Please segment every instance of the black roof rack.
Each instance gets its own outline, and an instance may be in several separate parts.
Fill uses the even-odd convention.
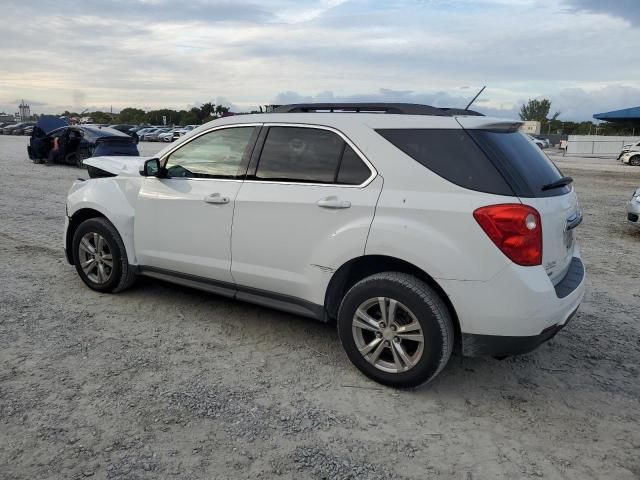
[[[440,116],[450,116],[463,115],[484,116],[480,113],[475,111],[455,108],[440,108],[427,105],[407,103],[307,103],[305,104],[292,104],[279,106],[273,109],[273,113],[307,113],[323,111],[332,112],[375,113]]]

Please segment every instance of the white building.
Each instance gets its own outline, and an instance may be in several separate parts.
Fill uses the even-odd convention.
[[[539,135],[541,131],[541,122],[537,121],[524,121],[522,126],[521,126],[519,130],[524,133],[526,133],[532,135]]]

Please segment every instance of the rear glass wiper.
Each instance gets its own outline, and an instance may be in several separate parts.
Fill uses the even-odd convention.
[[[573,178],[571,177],[565,176],[555,181],[545,185],[540,190],[545,191],[566,186],[573,182]]]

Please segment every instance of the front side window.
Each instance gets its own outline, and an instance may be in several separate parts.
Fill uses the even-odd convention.
[[[343,184],[358,185],[362,183],[370,176],[371,172],[362,160],[342,138],[334,132],[322,129],[297,127],[270,127],[261,154],[255,177],[262,180],[298,182],[302,183]]]
[[[186,144],[170,154],[165,165],[168,177],[207,178],[237,178],[245,174],[239,170],[244,159],[249,152],[252,136],[256,127],[252,126],[220,129],[210,132],[199,137]]]

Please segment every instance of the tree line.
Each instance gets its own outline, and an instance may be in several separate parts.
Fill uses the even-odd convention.
[[[146,124],[159,125],[163,124],[163,117],[166,117],[166,125],[186,125],[201,124],[222,116],[229,111],[229,107],[208,102],[198,107],[194,107],[189,110],[162,109],[147,111],[138,108],[130,107],[124,108],[118,113],[114,113],[99,111],[81,113],[65,111],[62,115],[69,118],[90,117],[93,122],[101,124],[128,124],[137,125]]]
[[[118,123],[139,125],[144,124],[161,125],[165,116],[167,125],[180,125],[201,124],[222,116],[229,111],[228,107],[208,102],[198,107],[194,107],[188,110],[161,109],[148,111],[132,107],[123,108],[119,113],[112,113],[99,111],[78,113],[66,111],[61,115],[71,118],[85,116],[90,117],[94,123],[114,124]],[[607,122],[597,124],[591,121],[575,122],[559,120],[561,112],[557,111],[550,115],[551,107],[551,101],[543,97],[543,99],[531,99],[520,107],[520,120],[533,120],[541,122],[541,133],[556,133],[569,134],[630,135],[640,133],[640,125],[611,123]],[[261,106],[259,111],[250,113],[259,113],[263,111]]]
[[[616,123],[606,122],[597,124],[592,121],[575,122],[558,120],[561,112],[557,111],[550,115],[551,107],[551,101],[545,98],[541,99],[529,99],[527,103],[522,105],[519,114],[522,121],[539,121],[541,124],[541,133],[544,134],[550,133],[554,134],[559,133],[569,135],[587,135],[591,134],[606,135],[632,135],[640,132],[640,125],[629,123]]]

